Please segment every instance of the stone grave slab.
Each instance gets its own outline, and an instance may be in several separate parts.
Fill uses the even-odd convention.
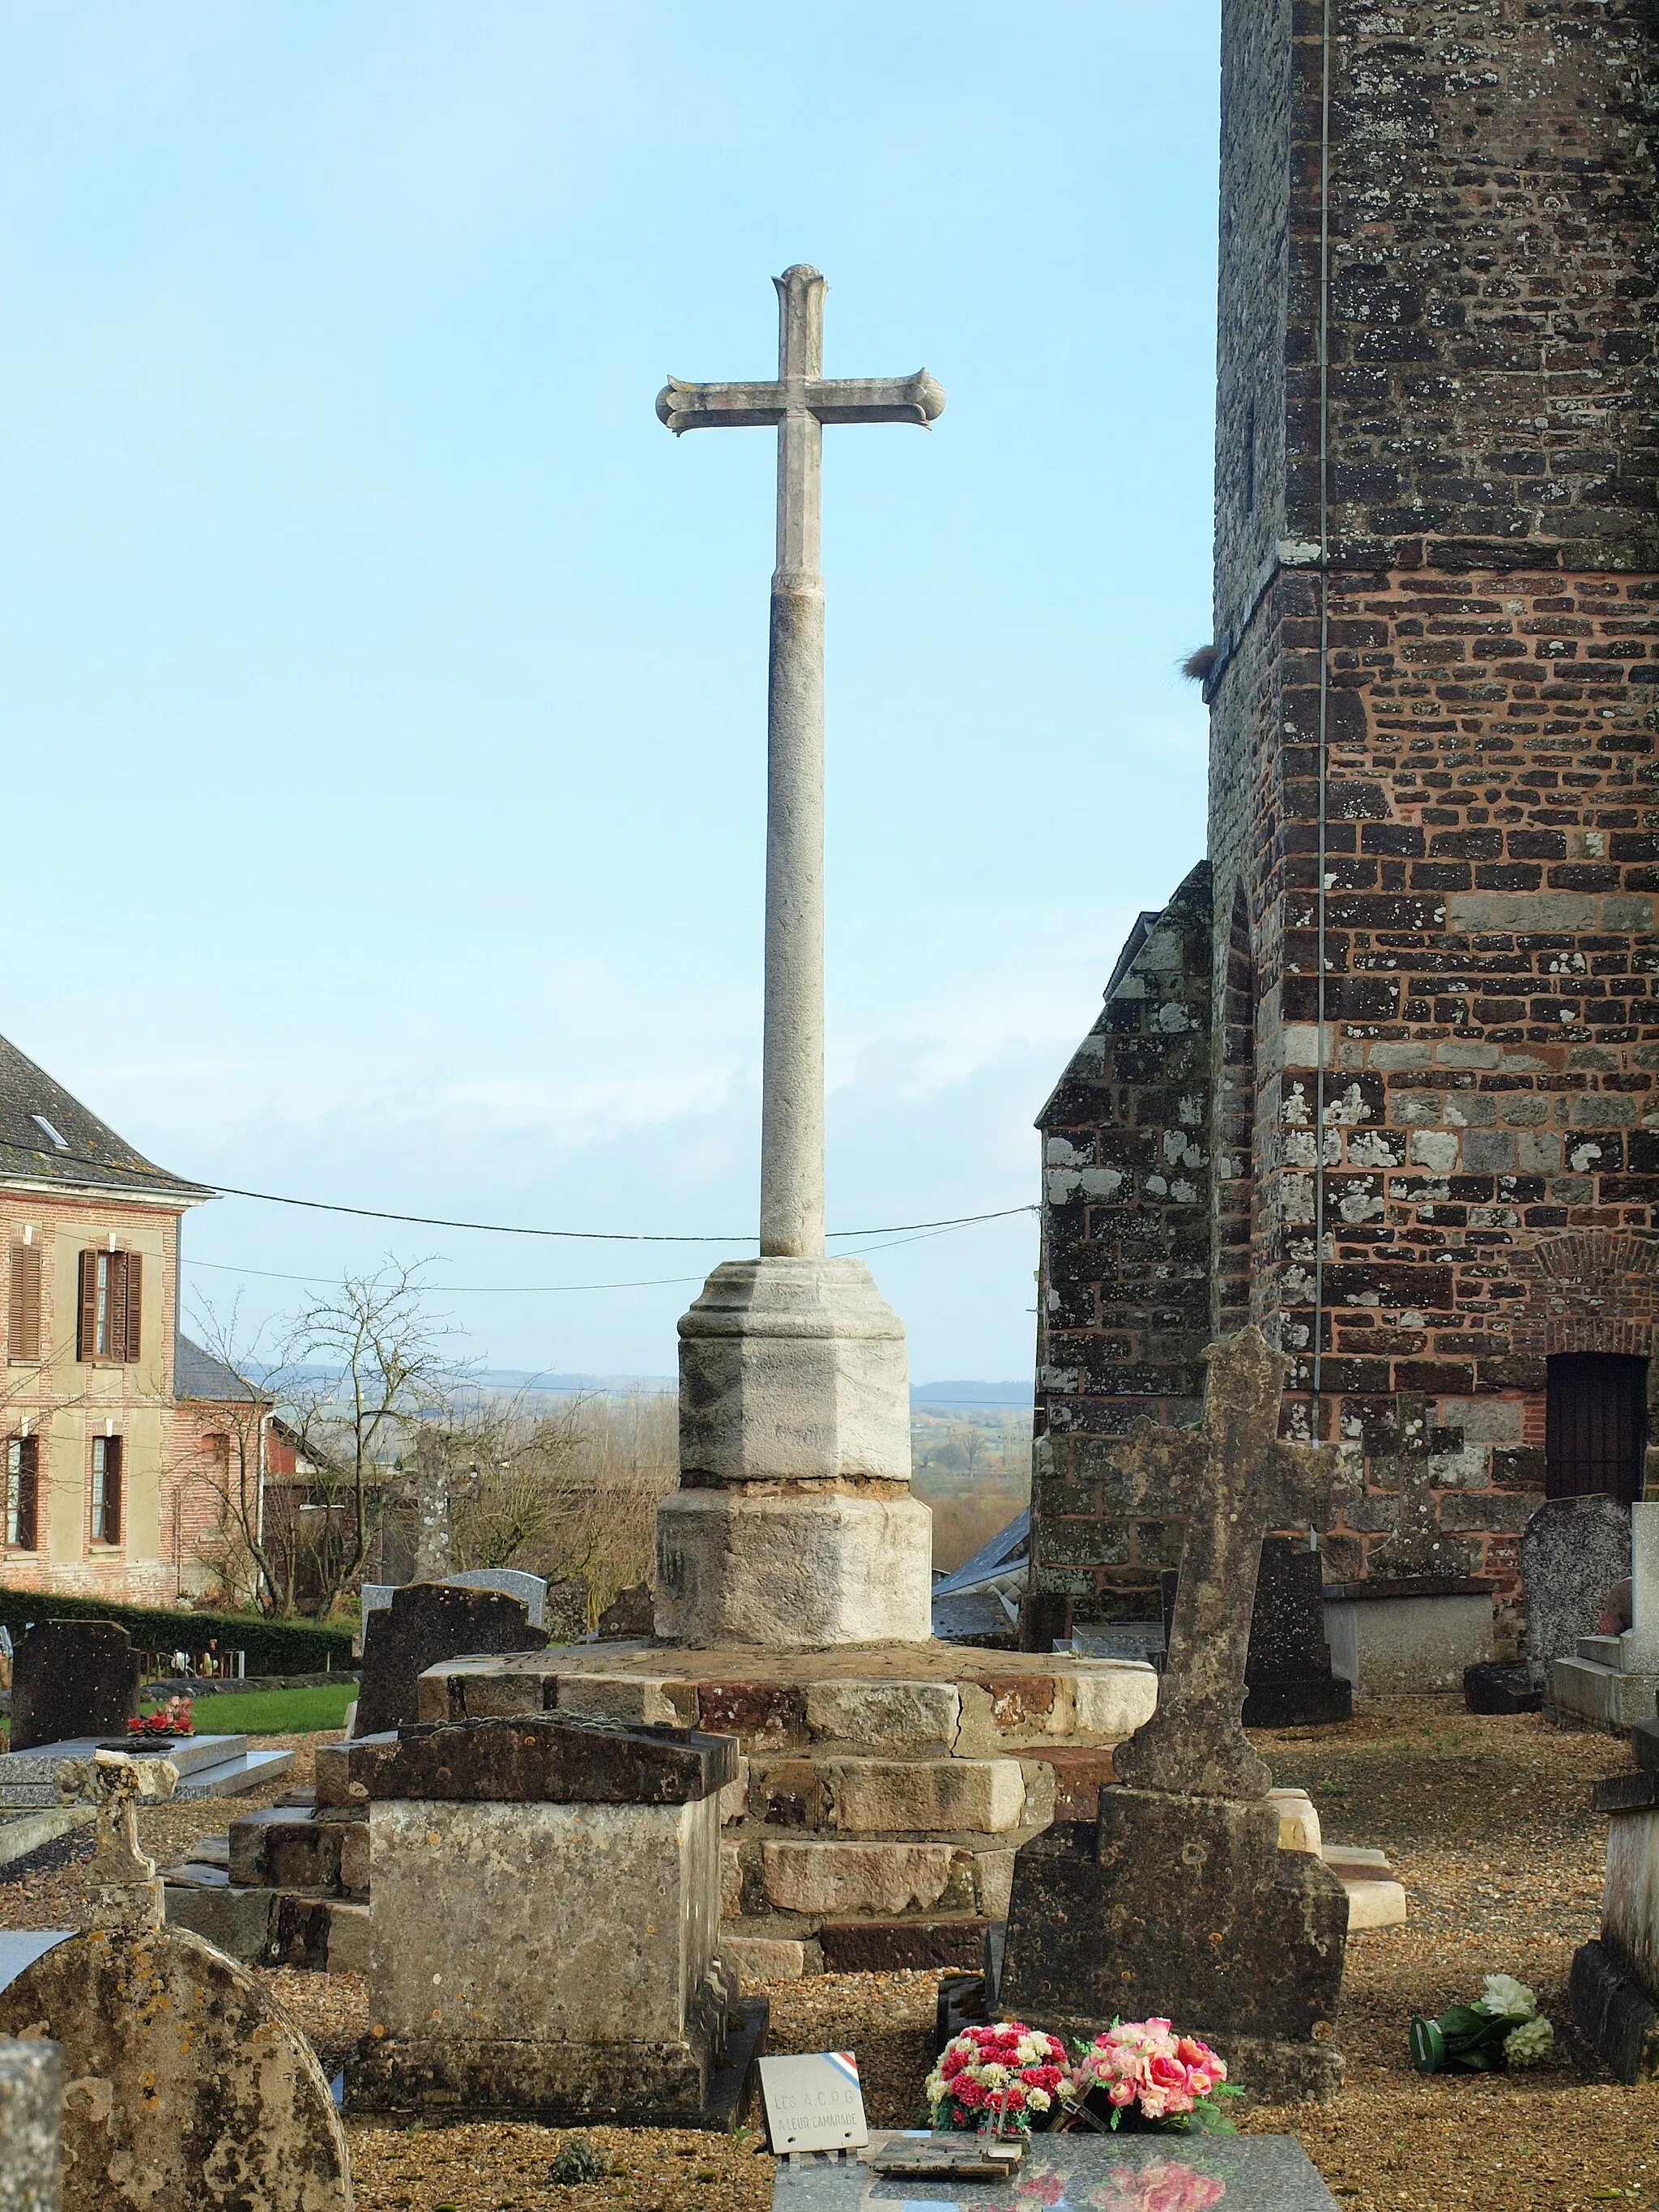
[[[532,1626],[524,1601],[495,1590],[469,1589],[447,1583],[404,1585],[393,1591],[389,1605],[366,1616],[361,1683],[352,1732],[364,1738],[418,1719],[417,1680],[429,1667],[462,1656],[526,1653],[544,1650],[549,1640],[545,1629]]]
[[[189,1799],[241,1794],[278,1778],[294,1765],[294,1752],[272,1748],[250,1748],[246,1735],[201,1734],[187,1738],[128,1742],[123,1728],[106,1738],[92,1735],[37,1745],[29,1750],[0,1754],[0,1809],[58,1807],[58,1772],[65,1761],[87,1759],[102,1745],[121,1747],[137,1758],[165,1759],[179,1773],[178,1797]]]
[[[982,2180],[875,2175],[865,2160],[890,2147],[922,2138],[878,2131],[863,2157],[813,2154],[780,2161],[774,2185],[773,2212],[860,2212],[860,2208],[925,2206],[936,2212],[1030,2212],[1033,2207],[1091,2208],[1091,2212],[1154,2212],[1164,2206],[1192,2212],[1224,2205],[1226,2212],[1336,2212],[1336,2202],[1295,2137],[1274,2135],[1188,2137],[1153,2134],[1103,2136],[1079,2132],[1035,2136],[1012,2177]],[[974,2138],[957,2134],[939,2139],[967,2147]]]
[[[0,2045],[0,2212],[58,2212],[64,2082],[63,2055],[55,2043],[33,2039]]]
[[[765,2008],[737,2023],[737,1985],[715,1955],[720,1913],[720,1794],[737,1776],[737,1747],[730,1738],[669,1727],[626,1728],[543,1715],[406,1728],[346,1746],[349,1792],[368,1803],[374,1899],[369,1962],[370,2035],[345,2070],[349,2112],[514,2117],[563,2124],[703,2125],[742,2101],[744,2068],[721,2067],[730,2040],[757,2041]]]
[[[1631,1574],[1632,1519],[1630,1508],[1608,1497],[1589,1496],[1551,1499],[1531,1516],[1521,1537],[1520,1560],[1527,1627],[1527,1664],[1534,1684],[1543,1688],[1554,1660],[1575,1655],[1579,1637],[1595,1634],[1615,1585]]]
[[[93,1735],[124,1736],[127,1720],[139,1711],[139,1659],[126,1630],[113,1623],[89,1620],[40,1622],[23,1637],[14,1656],[10,1747],[14,1754],[64,1740]]]
[[[190,2206],[193,2212],[350,2212],[352,2200],[347,2148],[327,2082],[309,2045],[252,1976],[191,1935],[170,1930],[130,1935],[103,1929],[79,1934],[46,1951],[0,1992],[0,2035],[49,2039],[62,2048],[68,2092],[64,2118],[63,2212],[155,2212],[157,2206]]]

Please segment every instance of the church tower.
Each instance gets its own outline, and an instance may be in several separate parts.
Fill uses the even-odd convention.
[[[1176,1532],[1101,1516],[1090,1455],[1134,1418],[1194,1419],[1203,1339],[1253,1316],[1293,1359],[1286,1426],[1344,1443],[1346,1503],[1323,1551],[1333,1581],[1491,1582],[1512,1626],[1519,1530],[1546,1495],[1642,1495],[1659,1266],[1659,508],[1656,507],[1655,103],[1659,17],[1638,0],[1224,0],[1213,642],[1203,661],[1212,729],[1208,861],[1125,950],[1102,1017],[1042,1117],[1047,1156],[1034,1552],[1026,1640],[1042,1646],[1079,1620],[1139,1615]],[[1151,1066],[1187,1036],[1176,1081]],[[1181,1217],[1167,1154],[1180,1131]]]

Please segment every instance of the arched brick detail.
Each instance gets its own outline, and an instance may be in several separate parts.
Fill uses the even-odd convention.
[[[1631,1231],[1591,1230],[1546,1237],[1532,1249],[1516,1252],[1510,1262],[1514,1278],[1526,1288],[1526,1304],[1513,1321],[1512,1346],[1516,1355],[1537,1358],[1567,1352],[1596,1352],[1650,1356],[1654,1349],[1656,1320],[1659,1318],[1659,1237]]]

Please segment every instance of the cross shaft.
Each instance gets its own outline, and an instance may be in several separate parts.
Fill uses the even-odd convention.
[[[780,304],[779,373],[775,381],[693,384],[672,378],[656,401],[659,417],[678,435],[691,428],[764,426],[778,429],[776,564],[772,581],[769,695],[769,776],[761,1219],[762,1255],[817,1259],[823,1255],[823,605],[820,558],[822,425],[900,421],[927,427],[944,408],[944,392],[925,370],[900,379],[827,380],[822,377],[824,277],[800,264],[775,279]]]

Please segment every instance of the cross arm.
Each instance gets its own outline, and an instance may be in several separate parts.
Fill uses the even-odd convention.
[[[924,368],[908,377],[895,379],[811,380],[805,384],[805,402],[810,411],[823,423],[892,421],[928,427],[943,410],[946,400],[942,387]]]
[[[787,388],[776,381],[697,384],[671,377],[655,402],[659,418],[677,435],[695,428],[776,425],[787,413]]]
[[[1280,1440],[1271,1449],[1263,1470],[1264,1494],[1273,1501],[1275,1527],[1306,1524],[1319,1528],[1328,1528],[1331,1522],[1333,1492],[1340,1469],[1340,1454],[1335,1444],[1306,1445]]]
[[[789,411],[792,392],[800,393],[796,404],[825,424],[892,421],[928,427],[945,408],[944,390],[926,370],[896,379],[805,380],[797,386],[777,381],[693,383],[671,377],[655,403],[659,419],[677,435],[696,428],[776,425]]]
[[[1207,1462],[1207,1445],[1200,1431],[1165,1427],[1144,1419],[1137,1421],[1121,1442],[1102,1453],[1097,1469],[1101,1484],[1102,1509],[1109,1512],[1133,1512],[1142,1509],[1151,1498],[1162,1510],[1188,1511],[1202,1480]]]

